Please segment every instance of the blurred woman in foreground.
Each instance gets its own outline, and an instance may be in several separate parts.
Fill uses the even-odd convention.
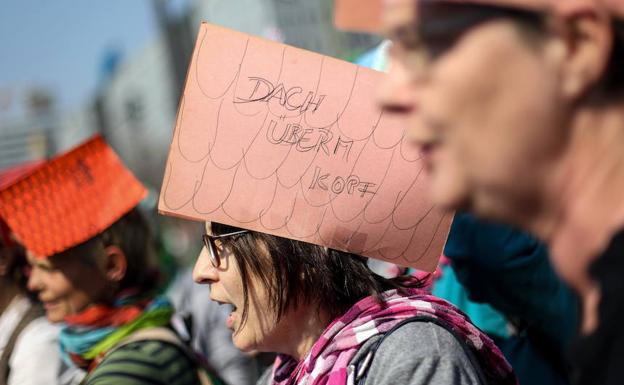
[[[414,141],[421,148],[433,203],[451,209],[465,209],[481,217],[507,222],[530,231],[547,244],[553,265],[562,278],[577,292],[582,301],[581,336],[572,354],[574,382],[578,384],[621,384],[624,364],[624,257],[624,150],[624,2],[617,0],[475,0],[466,1],[394,0],[385,2],[384,26],[393,43],[390,53],[389,75],[379,96],[384,107],[402,116]]]

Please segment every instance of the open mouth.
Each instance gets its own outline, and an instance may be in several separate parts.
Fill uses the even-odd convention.
[[[237,307],[232,304],[228,304],[229,306],[230,312],[226,320],[226,325],[229,329],[234,330],[235,313],[237,309]]]
[[[211,300],[215,302],[219,305],[221,306],[225,306],[230,307],[236,309],[236,306],[230,302],[220,300],[211,298]]]
[[[225,306],[229,309],[229,313],[226,319],[226,325],[228,328],[233,330],[234,328],[235,314],[237,310],[237,307],[233,304],[232,303],[219,300],[215,299],[211,299],[217,303],[221,306]]]
[[[226,307],[230,312],[229,314],[234,314],[232,313],[236,312],[237,308],[234,304],[228,303],[222,303],[219,305],[222,305]]]
[[[57,300],[40,300],[45,310],[47,310],[51,309],[55,307],[59,304],[59,301]]]
[[[425,143],[420,148],[420,158],[423,163],[423,165],[428,173],[432,172],[434,168],[434,163],[433,159],[436,151],[437,145],[436,143]]]

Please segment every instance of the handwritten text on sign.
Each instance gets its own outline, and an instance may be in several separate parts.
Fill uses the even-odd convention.
[[[427,201],[421,162],[415,149],[404,139],[402,126],[388,115],[382,114],[375,103],[375,89],[383,74],[328,57],[203,23],[198,37],[178,115],[159,203],[159,211],[192,219],[214,221],[323,245],[401,264],[431,270],[435,267],[450,225],[450,216],[437,211]]]

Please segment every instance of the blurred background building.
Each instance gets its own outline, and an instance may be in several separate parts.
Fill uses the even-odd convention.
[[[159,190],[179,100],[199,25],[204,21],[340,58],[350,60],[379,42],[379,37],[341,32],[333,28],[333,0],[141,0],[146,17],[151,20],[153,32],[146,42],[127,52],[115,46],[115,42],[99,47],[97,68],[91,70],[97,76],[95,88],[84,98],[69,106],[58,102],[59,87],[52,89],[33,80],[27,87],[14,87],[0,83],[0,169],[27,161],[47,158],[67,149],[96,133],[103,134],[130,168],[153,191],[153,195],[146,205],[154,205]],[[162,231],[162,241],[174,256],[193,255],[199,246],[189,232],[194,232],[192,225],[179,223],[170,218],[157,217],[156,224]],[[112,29],[118,28],[115,17],[109,15],[110,20],[99,20]],[[81,34],[81,21],[75,20],[76,25],[74,33]],[[29,63],[45,69],[45,57],[40,63]],[[61,55],[71,52],[60,49],[56,54]],[[107,15],[92,15],[103,19]]]

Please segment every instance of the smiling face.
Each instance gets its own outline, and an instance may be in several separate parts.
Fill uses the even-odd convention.
[[[244,352],[259,351],[280,351],[279,346],[284,343],[280,333],[287,329],[284,325],[289,323],[290,317],[288,313],[276,324],[276,317],[263,284],[255,275],[251,274],[249,285],[247,316],[246,320],[243,320],[243,310],[245,306],[245,296],[241,274],[236,259],[228,247],[224,248],[221,240],[215,242],[220,255],[221,263],[217,268],[212,265],[208,251],[205,246],[200,252],[193,271],[193,280],[198,283],[210,284],[211,292],[211,299],[221,304],[228,304],[232,306],[232,311],[226,321],[226,326],[233,331],[233,342],[236,347]],[[211,234],[209,224],[206,228],[208,234]],[[262,254],[257,257],[262,258]]]
[[[430,181],[430,194],[435,203],[451,209],[466,208],[484,216],[507,219],[509,210],[523,211],[528,207],[539,208],[533,203],[550,160],[560,154],[565,141],[562,132],[554,127],[561,126],[562,113],[559,78],[556,65],[561,57],[557,44],[547,40],[530,42],[516,22],[509,18],[488,16],[483,7],[407,0],[389,2],[384,24],[393,41],[389,61],[389,75],[380,95],[383,106],[405,117],[410,137],[421,149]]]
[[[79,313],[89,305],[105,297],[109,284],[101,270],[94,266],[90,266],[80,260],[81,256],[74,253],[62,253],[45,259],[33,257],[32,253],[28,255],[28,261],[31,266],[30,276],[28,282],[28,289],[37,293],[40,300],[43,304],[48,319],[52,322],[62,322],[66,316]]]

